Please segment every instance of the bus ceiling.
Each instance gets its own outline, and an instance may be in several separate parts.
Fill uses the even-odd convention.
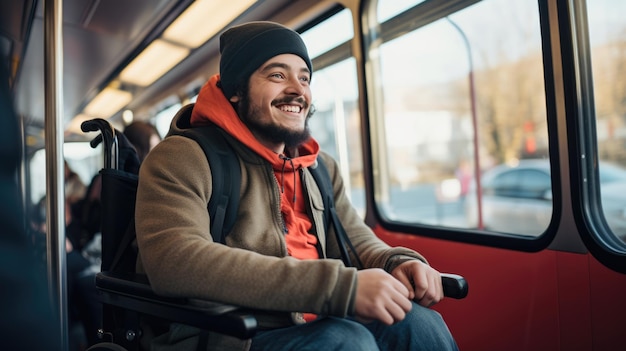
[[[44,126],[45,102],[44,5],[62,2],[63,90],[63,120],[67,138],[81,140],[82,136],[79,130],[80,120],[97,117],[110,118],[113,123],[120,123],[123,109],[132,109],[136,119],[147,119],[154,114],[159,102],[171,96],[181,96],[193,89],[217,69],[217,40],[209,40],[199,44],[183,44],[164,37],[168,26],[184,15],[186,10],[202,5],[217,6],[227,3],[227,8],[194,10],[203,13],[221,13],[220,18],[207,22],[204,15],[204,23],[217,22],[212,38],[229,24],[251,20],[295,21],[281,16],[281,12],[298,5],[308,9],[323,7],[326,2],[318,2],[311,0],[292,2],[286,0],[267,2],[252,0],[236,0],[224,2],[181,0],[177,1],[159,0],[90,0],[26,0],[0,2],[0,50],[10,64],[11,82],[18,114],[22,116],[27,134],[38,138]],[[133,82],[120,78],[125,68],[156,41],[183,47],[182,60],[172,66],[162,75],[152,82]],[[86,113],[89,104],[104,90],[113,91],[126,100],[116,112],[106,112],[99,106]],[[231,17],[223,16],[226,11],[232,11]],[[193,33],[190,37],[197,36],[198,26]],[[73,129],[77,134],[66,133]],[[303,25],[295,22],[290,25]]]

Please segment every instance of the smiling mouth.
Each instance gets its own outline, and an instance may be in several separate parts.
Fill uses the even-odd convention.
[[[276,107],[281,110],[281,111],[293,113],[300,113],[302,109],[302,107],[301,106],[293,105],[282,105]]]

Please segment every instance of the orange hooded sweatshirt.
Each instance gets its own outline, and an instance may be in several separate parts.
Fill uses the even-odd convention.
[[[191,121],[191,126],[199,126],[211,122],[220,127],[266,160],[272,165],[277,183],[281,192],[281,210],[286,232],[285,238],[288,252],[291,256],[301,259],[316,259],[320,257],[317,248],[317,237],[310,233],[312,224],[307,214],[299,170],[315,164],[319,149],[319,144],[311,137],[298,148],[292,159],[278,154],[261,144],[239,117],[231,104],[217,85],[220,76],[216,74],[202,87],[192,112]]]

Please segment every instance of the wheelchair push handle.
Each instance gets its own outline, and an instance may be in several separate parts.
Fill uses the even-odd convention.
[[[90,143],[92,148],[97,147],[102,141],[104,144],[104,158],[106,168],[117,169],[118,167],[118,143],[115,128],[107,121],[101,118],[95,118],[95,119],[84,121],[81,125],[81,130],[84,132],[91,132],[100,131],[101,133],[94,138]]]

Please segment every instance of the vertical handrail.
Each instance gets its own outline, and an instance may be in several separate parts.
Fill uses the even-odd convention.
[[[65,236],[65,202],[64,179],[63,138],[63,79],[62,0],[45,0],[43,4],[44,8],[44,61],[45,83],[45,136],[46,166],[48,170],[46,178],[47,193],[46,200],[48,214],[46,219],[48,232],[47,239],[47,261],[49,290],[53,306],[57,307],[56,314],[60,320],[61,350],[68,350],[68,325],[66,261]]]

